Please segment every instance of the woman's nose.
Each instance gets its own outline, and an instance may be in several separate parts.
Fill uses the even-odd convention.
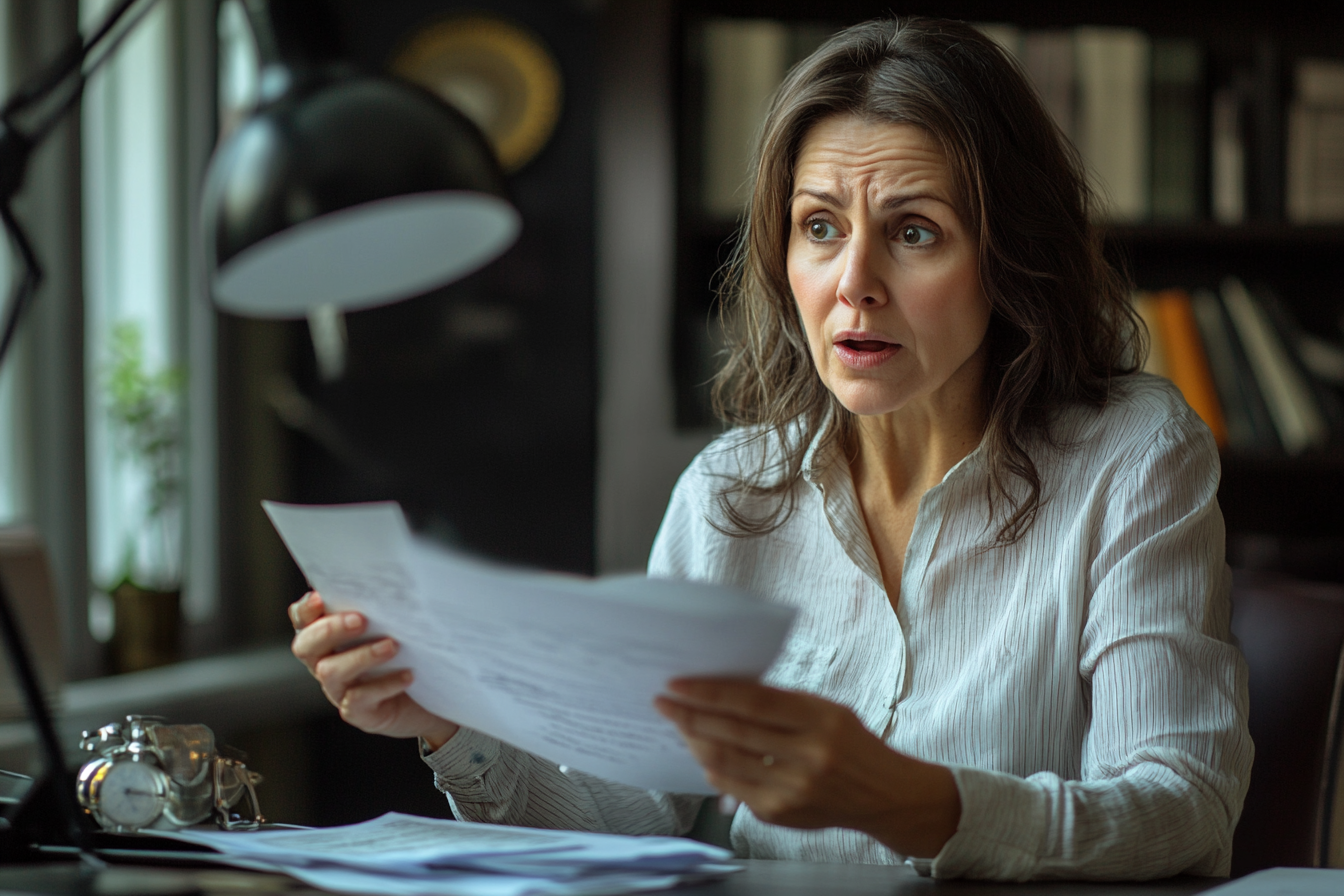
[[[844,266],[837,288],[837,300],[854,308],[871,308],[886,304],[889,300],[887,288],[879,273],[875,253],[881,250],[877,242],[865,234],[857,233],[850,237],[845,253]]]

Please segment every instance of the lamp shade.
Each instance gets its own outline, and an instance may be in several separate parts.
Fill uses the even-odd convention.
[[[366,308],[414,296],[463,277],[497,257],[516,240],[521,218],[506,197],[502,174],[484,137],[470,121],[428,92],[387,78],[328,71],[282,92],[235,129],[214,153],[207,175],[203,203],[207,258],[214,300],[225,310],[256,317],[301,317],[315,307]]]

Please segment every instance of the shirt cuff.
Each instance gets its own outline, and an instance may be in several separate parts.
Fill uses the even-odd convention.
[[[427,753],[427,744],[420,742],[422,759],[434,773],[436,786],[444,792],[452,791],[459,794],[480,789],[480,779],[498,760],[501,748],[501,742],[472,728],[462,727],[450,739],[437,750]]]
[[[961,799],[961,814],[957,831],[932,861],[931,872],[935,878],[954,878],[959,877],[1025,881],[1033,875],[1045,840],[1046,792],[1030,781],[1009,774],[962,766],[950,766]]]

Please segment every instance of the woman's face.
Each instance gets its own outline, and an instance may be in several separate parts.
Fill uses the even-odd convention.
[[[849,411],[864,416],[891,413],[913,402],[976,399],[983,374],[983,345],[991,312],[979,278],[977,241],[956,212],[951,170],[941,149],[925,131],[912,125],[868,121],[855,116],[835,116],[817,123],[804,138],[795,171],[787,255],[788,278],[804,324],[814,363],[823,382]]]

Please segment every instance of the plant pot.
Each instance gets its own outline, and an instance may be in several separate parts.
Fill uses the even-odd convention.
[[[161,591],[142,588],[128,582],[124,582],[112,591],[115,618],[115,629],[109,645],[112,670],[116,674],[138,671],[176,662],[181,654],[180,590]]]

